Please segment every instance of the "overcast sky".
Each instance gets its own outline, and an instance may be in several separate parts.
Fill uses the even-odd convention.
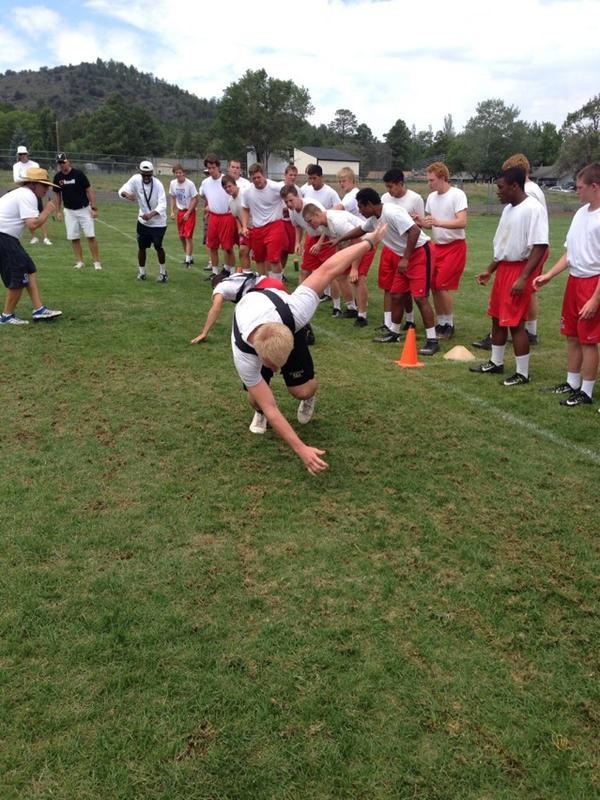
[[[452,2],[437,0],[419,3],[402,0],[267,0],[188,3],[177,0],[70,0],[13,4],[0,0],[0,71],[28,69],[102,59],[122,61],[203,97],[220,97],[224,89],[249,69],[264,68],[273,78],[290,79],[308,88],[315,110],[312,123],[330,123],[337,108],[348,108],[380,138],[400,118],[419,129],[441,129],[445,115],[451,113],[457,132],[475,112],[478,101],[495,97],[519,108],[524,121],[550,121],[560,126],[567,115],[600,91],[600,0],[501,0],[497,2]]]

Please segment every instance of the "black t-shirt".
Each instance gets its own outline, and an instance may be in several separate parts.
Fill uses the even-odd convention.
[[[66,174],[60,171],[55,174],[53,181],[60,188],[53,191],[61,194],[64,207],[71,210],[80,209],[89,206],[89,201],[85,190],[91,186],[86,176],[82,171],[72,168],[68,174]]]

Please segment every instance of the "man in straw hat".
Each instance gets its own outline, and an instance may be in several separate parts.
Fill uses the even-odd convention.
[[[18,188],[0,197],[0,276],[7,290],[4,309],[0,317],[0,325],[25,325],[29,322],[16,316],[15,310],[25,287],[30,295],[33,310],[32,317],[34,321],[53,319],[61,315],[61,311],[50,309],[43,305],[39,294],[35,264],[20,243],[19,238],[25,227],[32,233],[43,226],[48,216],[56,210],[53,202],[48,202],[43,211],[38,212],[38,203],[53,184],[49,181],[47,171],[38,167],[32,167],[20,178]]]

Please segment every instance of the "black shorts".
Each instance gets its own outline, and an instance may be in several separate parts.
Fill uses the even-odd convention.
[[[304,328],[294,334],[294,346],[287,361],[281,369],[281,373],[287,387],[303,385],[315,377],[314,365],[310,351],[306,341],[306,329]],[[261,375],[268,384],[273,376],[273,371],[263,366],[261,370]]]
[[[29,255],[26,252],[18,239],[8,234],[0,233],[0,276],[4,284],[7,289],[21,289],[27,286],[29,282],[29,274],[36,272],[36,267]]]
[[[161,249],[163,240],[166,230],[166,226],[156,227],[147,226],[138,221],[137,224],[137,235],[138,247],[141,249],[147,249],[152,246],[157,250]]]

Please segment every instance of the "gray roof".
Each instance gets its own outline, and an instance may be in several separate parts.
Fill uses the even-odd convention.
[[[360,158],[355,155],[346,153],[335,148],[304,146],[297,147],[297,149],[309,155],[321,160],[344,161],[359,162]]]

